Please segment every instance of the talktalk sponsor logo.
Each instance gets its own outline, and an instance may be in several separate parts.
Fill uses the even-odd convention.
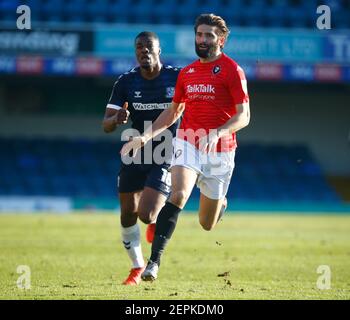
[[[282,66],[279,64],[259,64],[257,67],[257,78],[264,79],[268,79],[275,80],[282,79],[283,75],[283,73]]]
[[[32,74],[38,73],[38,74],[43,72],[44,64],[43,59],[40,57],[19,57],[16,65],[18,74],[19,73],[34,73]]]
[[[206,84],[208,85],[203,84],[199,84],[197,85],[187,85],[187,93],[215,93],[215,87],[212,85]]]
[[[99,59],[93,58],[78,58],[76,66],[77,74],[88,75],[98,75],[103,73],[103,61]]]
[[[315,76],[316,80],[323,81],[340,81],[341,79],[341,69],[339,66],[331,65],[316,65],[315,68]]]

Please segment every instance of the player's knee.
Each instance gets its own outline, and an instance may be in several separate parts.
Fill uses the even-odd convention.
[[[137,220],[137,215],[134,213],[130,213],[132,214],[127,214],[121,215],[120,220],[122,226],[126,228],[127,227],[129,227],[135,224]]]
[[[146,224],[150,224],[150,223],[154,222],[155,218],[156,217],[153,217],[152,213],[145,211],[141,210],[138,212],[138,216],[141,221]]]
[[[148,202],[150,203],[143,203],[139,205],[137,214],[139,218],[143,223],[148,224],[152,223],[156,220],[158,213],[159,209],[155,206],[153,202]]]
[[[183,208],[185,205],[189,197],[189,196],[186,191],[181,190],[180,191],[176,191],[171,193],[170,201],[176,206],[180,208]]]

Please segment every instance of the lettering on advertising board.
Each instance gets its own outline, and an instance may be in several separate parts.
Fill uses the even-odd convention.
[[[325,38],[324,45],[324,52],[325,58],[329,61],[339,62],[344,63],[350,63],[350,35],[343,33],[338,33],[334,34],[330,34]]]
[[[92,52],[93,48],[93,36],[91,31],[75,31],[37,30],[0,30],[0,51],[4,54],[33,54],[56,55],[73,56],[79,53]]]

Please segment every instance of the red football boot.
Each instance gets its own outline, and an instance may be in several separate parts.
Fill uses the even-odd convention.
[[[123,285],[136,285],[140,284],[141,280],[141,275],[145,268],[145,265],[144,267],[138,268],[132,268],[130,271],[130,273],[126,280],[123,281]]]

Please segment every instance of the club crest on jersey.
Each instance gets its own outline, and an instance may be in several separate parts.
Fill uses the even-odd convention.
[[[166,98],[173,98],[175,90],[175,88],[173,87],[167,87],[166,90]]]
[[[190,68],[186,73],[194,73],[195,72],[194,68]]]
[[[220,66],[216,65],[216,67],[215,65],[212,71],[214,75],[219,73],[221,70]]]
[[[142,96],[141,95],[141,91],[135,91],[134,94],[135,92],[134,98],[141,98]]]

